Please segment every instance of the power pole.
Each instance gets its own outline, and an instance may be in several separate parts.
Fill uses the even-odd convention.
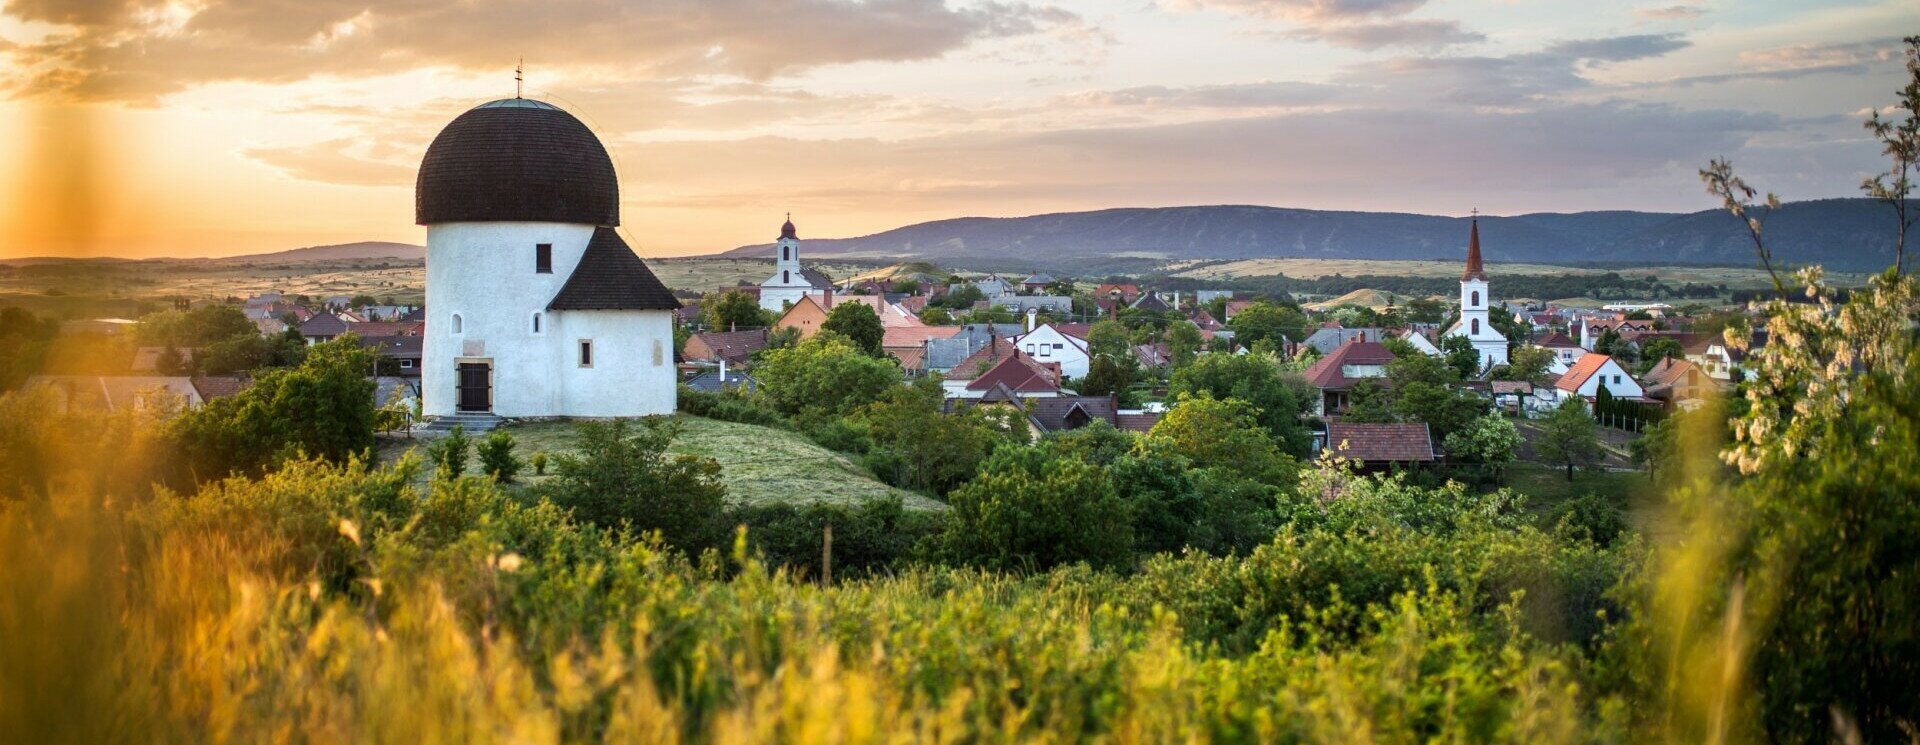
[[[822,556],[822,585],[830,585],[832,581],[831,552],[832,548],[832,525],[829,523],[824,526],[823,533]]]

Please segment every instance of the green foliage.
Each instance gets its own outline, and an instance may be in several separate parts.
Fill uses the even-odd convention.
[[[1130,330],[1123,324],[1113,319],[1104,319],[1095,322],[1089,327],[1087,340],[1090,355],[1096,357],[1104,355],[1117,359],[1132,359]]]
[[[1295,306],[1277,305],[1262,301],[1253,303],[1240,311],[1228,324],[1235,333],[1235,342],[1250,348],[1254,345],[1263,341],[1277,345],[1284,340],[1301,341],[1306,337],[1308,324],[1304,315]]]
[[[906,510],[899,498],[876,498],[853,505],[781,503],[740,507],[730,513],[734,522],[745,527],[748,545],[767,565],[791,569],[800,577],[821,577],[824,528],[832,525],[832,570],[835,580],[846,581],[882,575],[889,570],[904,567],[918,544],[941,533],[945,514]]]
[[[855,415],[869,431],[873,448],[867,462],[878,477],[892,485],[939,494],[945,493],[973,476],[981,463],[998,445],[1025,438],[1026,426],[1006,407],[965,406],[942,414],[943,396],[938,384],[928,379],[929,384],[893,387]]]
[[[1597,433],[1597,423],[1587,412],[1585,402],[1576,396],[1562,402],[1543,423],[1544,430],[1541,438],[1534,443],[1537,454],[1546,462],[1565,466],[1568,481],[1572,481],[1574,469],[1581,466],[1589,466],[1598,462],[1602,454]]]
[[[543,451],[534,452],[528,463],[534,470],[536,476],[544,476],[549,460],[547,453]]]
[[[1643,363],[1643,369],[1649,369],[1663,359],[1684,358],[1684,352],[1678,341],[1671,338],[1658,337],[1644,343],[1640,348],[1640,357]]]
[[[865,354],[837,334],[820,333],[794,347],[768,352],[754,371],[758,386],[753,398],[783,414],[822,417],[842,416],[877,400],[884,392],[900,384],[900,371],[894,363]]]
[[[58,329],[58,324],[53,318],[42,318],[17,306],[0,307],[0,391],[13,390],[23,384],[27,378],[40,371],[42,361]]]
[[[465,433],[464,426],[456,425],[443,437],[429,444],[427,448],[428,461],[434,466],[434,477],[441,479],[456,479],[465,473],[472,446],[472,437]]]
[[[786,423],[782,413],[767,406],[763,400],[746,393],[740,387],[717,392],[700,391],[680,385],[677,396],[678,410],[697,416],[725,421],[768,426],[776,426]]]
[[[1497,482],[1507,464],[1516,459],[1516,451],[1523,441],[1515,425],[1500,413],[1488,413],[1474,420],[1466,427],[1453,431],[1444,438],[1443,445],[1449,458],[1472,465],[1477,472],[1485,475],[1486,480]]]
[[[1565,530],[1603,546],[1611,545],[1625,533],[1628,528],[1624,509],[1613,500],[1595,493],[1588,493],[1562,502],[1556,506],[1550,518],[1557,529]]]
[[[188,311],[162,311],[141,317],[134,333],[142,345],[158,346],[202,347],[243,336],[258,337],[258,329],[238,307],[225,305],[205,305]]]
[[[949,291],[946,295],[929,303],[956,310],[970,310],[975,303],[985,299],[984,293],[975,285],[968,283]]]
[[[199,480],[222,477],[235,472],[258,474],[282,461],[302,454],[335,462],[366,452],[373,445],[374,383],[366,377],[372,361],[371,353],[359,347],[356,339],[351,334],[313,346],[299,368],[267,371],[256,377],[252,386],[234,396],[215,399],[172,420],[171,437],[179,448],[187,475]]]
[[[1141,451],[1118,458],[1107,467],[1109,478],[1123,502],[1129,505],[1136,548],[1142,553],[1175,552],[1191,549],[1216,555],[1245,554],[1271,538],[1277,522],[1271,489],[1222,468],[1194,468],[1188,459],[1175,455]]]
[[[1184,457],[1200,468],[1218,468],[1267,484],[1279,484],[1291,481],[1297,469],[1297,462],[1278,447],[1259,424],[1254,406],[1236,398],[1216,399],[1204,391],[1196,395],[1182,394],[1168,413],[1139,441],[1136,450]]]
[[[691,553],[721,545],[728,528],[725,513],[726,488],[719,478],[721,468],[714,460],[687,455],[670,456],[665,452],[678,431],[678,424],[666,419],[652,418],[641,420],[588,421],[578,424],[578,452],[554,457],[554,477],[541,485],[540,493],[584,522],[610,529],[630,529],[641,533],[658,532],[666,544]]]
[[[1399,421],[1393,410],[1393,397],[1378,381],[1370,378],[1356,381],[1348,392],[1348,408],[1341,421],[1357,423],[1389,423]]]
[[[953,515],[936,541],[939,553],[950,561],[1001,570],[1042,571],[1059,565],[1083,562],[1095,567],[1122,567],[1132,561],[1133,539],[1129,507],[1116,493],[1103,468],[1047,455],[1043,449],[1027,447],[1002,448],[983,464],[977,477],[948,494]]]
[[[1189,365],[1195,358],[1204,344],[1204,339],[1197,326],[1190,322],[1182,320],[1171,323],[1164,336],[1164,340],[1168,347],[1169,356],[1168,363],[1171,368],[1177,370]]]
[[[1105,354],[1098,354],[1091,361],[1087,375],[1077,386],[1081,394],[1091,396],[1117,395],[1125,398],[1137,375],[1137,362],[1130,356],[1121,359]]]
[[[707,328],[716,331],[742,330],[771,327],[775,319],[772,314],[762,309],[757,299],[739,291],[711,292],[700,300],[701,319]]]
[[[865,303],[845,302],[835,304],[821,325],[820,332],[838,334],[846,339],[856,348],[870,356],[878,358],[885,357],[883,346],[884,328],[875,310]]]
[[[918,314],[919,321],[927,325],[949,325],[955,322],[952,315],[945,309],[933,305],[929,305]]]
[[[1283,452],[1297,456],[1304,456],[1311,447],[1311,438],[1300,418],[1307,406],[1294,387],[1283,377],[1276,361],[1268,356],[1253,354],[1240,355],[1212,353],[1198,356],[1192,364],[1174,372],[1168,386],[1169,395],[1176,398],[1183,395],[1208,395],[1215,399],[1236,399],[1256,408],[1259,423],[1276,442]]]
[[[1545,380],[1547,372],[1556,354],[1552,350],[1528,344],[1516,347],[1509,353],[1509,362],[1497,378],[1506,380],[1539,382]]]
[[[524,464],[513,452],[516,444],[515,439],[510,433],[503,431],[492,431],[479,442],[476,449],[483,473],[494,478],[502,483],[513,483]]]
[[[1443,336],[1439,345],[1445,364],[1456,372],[1461,379],[1473,378],[1480,371],[1481,361],[1478,350],[1467,337],[1459,335]]]

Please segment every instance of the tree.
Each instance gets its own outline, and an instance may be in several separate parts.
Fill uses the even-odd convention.
[[[1131,357],[1131,341],[1129,329],[1123,324],[1115,320],[1105,319],[1096,322],[1089,327],[1087,338],[1090,356],[1106,355],[1117,359],[1123,356]]]
[[[864,303],[844,302],[835,305],[821,325],[821,331],[835,333],[847,339],[858,349],[873,357],[883,357],[884,328],[877,314],[872,307]]]
[[[1450,457],[1485,466],[1492,478],[1498,479],[1506,464],[1514,460],[1516,450],[1523,440],[1514,423],[1495,412],[1477,418],[1468,425],[1449,434],[1443,441],[1446,452]]]
[[[1196,357],[1204,341],[1199,328],[1189,321],[1181,320],[1171,324],[1163,336],[1169,352],[1169,366],[1175,370],[1185,367]]]
[[[515,439],[509,432],[498,430],[491,432],[478,443],[476,450],[483,473],[494,478],[501,483],[513,483],[523,464],[514,454],[516,443]]]
[[[1079,392],[1084,395],[1096,396],[1113,395],[1124,396],[1133,383],[1136,371],[1131,356],[1122,362],[1107,354],[1101,354],[1094,357],[1090,364],[1088,373],[1080,383]]]
[[[1194,468],[1189,460],[1172,454],[1142,452],[1123,455],[1108,466],[1109,481],[1131,512],[1135,546],[1138,551],[1176,553],[1189,548],[1217,555],[1233,553],[1245,554],[1272,539],[1277,518],[1270,488],[1223,469]]]
[[[955,289],[950,290],[946,295],[935,302],[945,307],[957,310],[970,310],[974,304],[985,299],[984,293],[976,286],[970,283],[966,283]]]
[[[1536,453],[1546,462],[1565,466],[1567,481],[1572,482],[1575,467],[1584,467],[1598,462],[1602,453],[1597,434],[1598,425],[1586,410],[1584,402],[1577,396],[1563,401],[1545,421],[1543,435],[1535,444]]]
[[[919,321],[927,325],[948,325],[953,323],[952,315],[945,309],[933,305],[929,305],[918,314]]]
[[[1528,344],[1517,347],[1510,354],[1504,377],[1509,380],[1538,382],[1544,379],[1555,354],[1552,350]]]
[[[1449,309],[1446,303],[1430,297],[1413,298],[1406,303],[1404,312],[1406,320],[1411,323],[1425,323],[1438,324],[1443,320]]]
[[[1282,340],[1300,341],[1306,337],[1307,319],[1297,308],[1289,306],[1278,306],[1263,301],[1253,303],[1240,311],[1228,324],[1235,333],[1235,342],[1250,347],[1261,341],[1269,341],[1278,346]]]
[[[1898,275],[1906,272],[1905,250],[1908,232],[1914,223],[1908,198],[1912,192],[1911,173],[1920,157],[1920,36],[1909,36],[1904,39],[1906,47],[1904,52],[1907,83],[1895,94],[1899,97],[1892,109],[1903,113],[1904,119],[1882,118],[1879,108],[1874,108],[1865,126],[1883,146],[1883,153],[1892,162],[1889,172],[1863,180],[1862,189],[1870,198],[1887,203],[1895,212],[1897,227],[1893,271]]]
[[[1006,571],[1042,571],[1059,565],[1084,562],[1097,568],[1119,568],[1131,562],[1134,539],[1129,508],[1116,493],[1104,468],[1070,459],[1050,457],[1042,448],[1010,447],[1000,449],[981,467],[979,475],[950,493],[951,517],[938,541],[939,551],[948,561]]]
[[[370,306],[377,305],[378,301],[373,295],[361,293],[351,297],[349,303],[350,307],[357,308],[363,308]]]
[[[882,394],[878,400],[859,411],[854,417],[868,428],[873,444],[866,461],[886,483],[942,495],[974,475],[979,466],[1000,443],[1013,441],[1014,433],[1025,434],[1024,420],[1017,426],[1008,418],[1013,411],[1005,407],[962,406],[950,413],[942,413],[942,388],[931,378],[923,378],[913,386],[894,386]]]
[[[669,455],[666,450],[678,433],[678,424],[669,419],[649,418],[641,420],[588,421],[577,424],[577,452],[557,454],[553,459],[554,476],[542,485],[540,493],[558,506],[571,510],[576,518],[609,529],[629,528],[641,532],[658,531],[667,544],[692,554],[719,545],[727,538],[726,493],[717,461],[691,455]]]
[[[1413,382],[1402,385],[1395,383],[1392,410],[1401,420],[1427,423],[1432,439],[1444,443],[1449,436],[1468,427],[1489,410],[1487,402],[1475,394],[1449,386],[1423,382]]]
[[[349,334],[313,346],[299,368],[267,371],[256,377],[252,385],[237,395],[212,400],[173,419],[169,435],[182,452],[182,463],[196,480],[220,478],[232,473],[258,474],[288,458],[304,455],[336,462],[367,453],[373,445],[374,383],[366,376],[374,360],[371,353],[361,348],[354,334]]]
[[[1360,379],[1348,391],[1348,407],[1346,413],[1341,417],[1342,421],[1358,423],[1389,423],[1398,421],[1393,412],[1393,399],[1390,393],[1374,379]]]
[[[885,391],[901,383],[899,368],[890,361],[866,355],[837,334],[823,332],[792,347],[765,352],[756,370],[757,387],[754,395],[772,408],[789,415],[840,416],[878,400]]]
[[[909,295],[918,294],[921,290],[921,285],[917,280],[910,277],[902,277],[894,281],[890,290],[892,293]]]
[[[730,291],[710,293],[700,300],[701,319],[708,329],[716,331],[726,331],[765,328],[773,324],[772,314],[762,309],[757,299],[745,293]]]
[[[1173,373],[1168,386],[1169,395],[1175,398],[1185,395],[1207,395],[1217,399],[1236,399],[1256,409],[1259,423],[1284,451],[1295,456],[1306,456],[1311,447],[1311,438],[1300,418],[1305,409],[1304,398],[1297,396],[1294,388],[1284,379],[1275,358],[1255,354],[1239,355],[1212,353],[1196,357],[1194,362]]]
[[[1280,449],[1259,423],[1255,407],[1238,399],[1216,399],[1204,391],[1194,395],[1181,394],[1173,407],[1139,442],[1136,451],[1180,455],[1201,468],[1221,468],[1267,484],[1289,483],[1298,464]]]
[[[1442,357],[1447,365],[1455,370],[1462,379],[1473,378],[1481,369],[1481,358],[1479,352],[1470,339],[1461,335],[1448,335],[1441,339],[1440,348],[1443,353]]]
[[[1663,337],[1658,337],[1644,343],[1640,348],[1640,356],[1644,369],[1649,369],[1662,360],[1679,358],[1684,356],[1684,351],[1679,342],[1671,338]]]

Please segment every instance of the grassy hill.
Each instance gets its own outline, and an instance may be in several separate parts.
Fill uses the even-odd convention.
[[[1383,310],[1388,307],[1406,305],[1408,296],[1381,290],[1367,289],[1359,289],[1330,300],[1304,304],[1303,307],[1316,311],[1336,308],[1349,305],[1369,308],[1376,310]]]
[[[944,503],[881,483],[843,454],[820,447],[797,433],[786,430],[680,415],[677,419],[683,428],[669,452],[714,458],[719,462],[731,500],[742,504],[834,502],[855,503],[882,496],[897,495],[912,509],[946,509]],[[552,454],[572,451],[575,442],[574,425],[568,422],[536,422],[513,425],[505,429],[518,439],[517,452],[525,459],[540,450]],[[526,475],[529,483],[540,481],[529,470]]]

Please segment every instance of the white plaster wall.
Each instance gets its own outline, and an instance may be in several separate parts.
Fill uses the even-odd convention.
[[[669,413],[674,409],[676,393],[671,344],[672,314],[668,311],[546,311],[546,307],[575,269],[594,230],[593,226],[551,223],[487,222],[432,225],[428,229],[426,302],[428,317],[423,343],[422,397],[425,415],[442,416],[456,413],[459,361],[487,361],[493,365],[493,413],[509,417],[580,416],[632,416]],[[535,272],[535,244],[553,244],[552,273]],[[594,339],[594,367],[579,368],[576,342],[582,338]],[[662,348],[662,365],[652,365],[655,341]],[[533,314],[542,315],[541,332],[533,332]],[[455,334],[451,317],[461,315],[461,331]]]
[[[1604,384],[1614,397],[1644,397],[1644,390],[1637,381],[1615,362],[1610,360],[1604,364],[1580,386],[1579,395],[1595,398],[1604,378]],[[1621,382],[1617,384],[1611,382],[1614,376],[1619,376]]]
[[[1077,380],[1084,379],[1090,369],[1090,357],[1075,340],[1069,338],[1049,324],[1041,326],[1033,332],[1013,338],[1017,348],[1024,353],[1028,352],[1027,343],[1035,344],[1035,349],[1030,353],[1033,358],[1044,363],[1060,363],[1062,374]],[[1051,349],[1053,344],[1061,344],[1061,349]]]

